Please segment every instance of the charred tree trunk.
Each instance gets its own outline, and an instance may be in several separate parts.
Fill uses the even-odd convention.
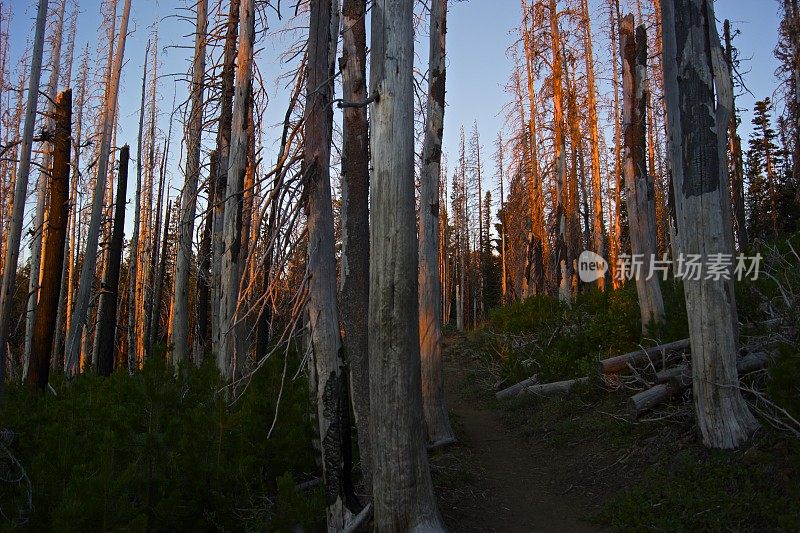
[[[644,26],[640,26],[634,31],[634,15],[629,15],[620,20],[620,52],[622,60],[623,88],[623,168],[626,190],[629,228],[633,261],[641,261],[641,269],[635,277],[643,331],[664,320],[664,304],[657,275],[650,276],[651,265],[657,253],[657,243],[653,181],[647,170],[646,121],[646,103],[644,95],[644,80],[646,71],[647,43]]]
[[[343,382],[338,312],[336,302],[336,274],[335,241],[330,182],[330,162],[333,120],[332,104],[334,87],[333,78],[335,53],[338,38],[331,21],[338,15],[338,3],[330,0],[320,0],[311,4],[307,68],[303,172],[306,178],[308,229],[308,269],[310,273],[307,308],[313,366],[312,373],[316,387],[317,419],[322,447],[322,461],[326,500],[328,530],[337,531],[343,527],[345,515],[344,486],[345,477],[342,432],[350,429],[342,426],[343,417],[342,390]]]
[[[119,288],[120,268],[124,238],[125,209],[129,159],[130,153],[128,145],[124,145],[120,152],[113,230],[108,254],[107,267],[104,273],[98,311],[98,323],[95,341],[95,348],[98,374],[105,376],[110,376],[114,369],[116,339],[117,311],[119,303]]]
[[[102,120],[102,132],[91,218],[87,232],[87,239],[81,271],[80,282],[66,348],[66,363],[65,372],[70,377],[77,372],[80,339],[87,316],[96,263],[105,189],[111,143],[116,116],[119,83],[123,62],[131,0],[125,0],[118,42],[115,54],[111,80],[107,91]]]
[[[418,247],[415,224],[413,114],[413,0],[376,0],[372,7],[371,48],[371,94],[380,98],[372,105],[371,122],[372,186],[370,200],[371,225],[369,341],[370,351],[370,426],[374,463],[379,466],[373,477],[374,528],[378,531],[443,531],[435,498],[424,443],[425,438],[422,417],[419,346]]]
[[[71,90],[67,89],[57,96],[53,110],[55,131],[53,141],[52,169],[50,183],[50,202],[47,220],[47,234],[44,252],[44,274],[34,330],[31,359],[27,379],[28,383],[44,390],[48,385],[50,363],[59,298],[67,228],[69,201],[69,164],[70,160],[72,104]]]
[[[671,163],[676,214],[676,231],[682,254],[701,254],[704,261],[713,253],[730,254],[733,249],[726,149],[733,97],[730,76],[716,30],[712,0],[665,0],[662,5],[663,59]],[[684,279],[684,290],[688,313],[692,358],[693,389],[696,416],[705,446],[730,450],[744,443],[758,426],[740,393],[736,362],[736,306],[732,280]]]
[[[445,105],[446,61],[446,25],[448,4],[447,0],[432,0],[430,21],[429,83],[422,168],[420,182],[419,245],[419,318],[422,379],[422,398],[429,447],[443,446],[455,442],[455,436],[450,423],[444,396],[444,376],[442,354],[441,307],[441,286],[438,272],[439,228],[439,190]]]
[[[349,367],[352,404],[357,429],[362,471],[366,492],[371,495],[372,483],[371,447],[369,437],[369,366],[368,349],[369,265],[369,138],[367,108],[362,107],[345,107],[343,121],[342,189],[342,216],[343,220],[341,285],[339,296],[344,337],[343,341],[346,360]],[[366,73],[366,35],[365,22],[366,0],[345,0],[343,4],[343,49],[341,61],[343,98],[351,102],[361,102],[367,100]]]

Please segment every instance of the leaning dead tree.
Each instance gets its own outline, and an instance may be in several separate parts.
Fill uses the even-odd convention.
[[[172,342],[173,346],[172,361],[176,367],[184,360],[189,352],[189,277],[192,260],[192,241],[194,229],[200,168],[200,147],[203,122],[203,102],[208,15],[207,0],[199,0],[196,5],[197,15],[195,35],[195,50],[192,68],[191,95],[191,110],[186,130],[187,138],[187,155],[185,181],[180,198],[180,208],[179,235],[174,291],[174,305],[172,329]]]
[[[424,442],[421,398],[418,307],[418,246],[416,228],[414,181],[413,0],[375,0],[371,12],[371,63],[370,84],[371,96],[376,99],[371,108],[371,149],[373,170],[370,200],[371,224],[369,330],[370,364],[370,426],[374,463],[381,466],[373,474],[374,529],[378,531],[444,531],[435,499]]]
[[[664,320],[664,305],[657,275],[650,276],[651,266],[657,253],[657,243],[653,178],[647,171],[645,86],[647,51],[647,39],[644,26],[640,26],[634,31],[634,15],[629,15],[620,20],[620,52],[622,60],[623,90],[623,121],[622,126],[623,144],[622,165],[626,190],[632,261],[641,264],[641,270],[633,269],[636,284],[643,330]]]
[[[668,141],[674,191],[676,231],[681,253],[700,254],[706,262],[714,254],[732,254],[733,244],[728,187],[727,138],[733,97],[728,68],[717,33],[712,0],[665,0],[662,4],[663,60],[669,134]],[[748,439],[758,425],[742,397],[738,386],[737,363],[737,313],[732,279],[709,279],[684,279],[684,288],[691,340],[693,389],[696,417],[705,445],[712,448],[735,449]]]
[[[67,89],[57,95],[53,108],[53,122],[54,130],[51,159],[52,163],[49,183],[50,203],[45,227],[46,233],[45,246],[43,252],[43,275],[32,341],[32,350],[27,382],[43,390],[47,387],[54,334],[59,300],[66,236],[69,204],[68,200],[71,141],[72,97],[71,89]]]
[[[419,240],[419,309],[420,349],[422,376],[422,397],[429,446],[442,446],[455,442],[455,436],[449,421],[444,395],[444,378],[442,354],[441,307],[441,284],[439,270],[439,186],[441,178],[442,139],[444,123],[446,65],[445,61],[447,0],[432,0],[430,20],[429,82],[422,168],[420,183]]]
[[[48,0],[39,0],[34,41],[22,138],[19,156],[20,160],[15,183],[13,205],[8,233],[2,284],[0,291],[0,397],[4,387],[7,352],[7,340],[13,308],[17,271],[17,264],[23,225],[23,216],[30,172],[32,145],[39,91],[43,47],[48,4]]]
[[[125,0],[110,82],[107,91],[102,113],[102,125],[100,146],[90,223],[87,232],[79,286],[71,321],[69,334],[66,341],[65,372],[68,377],[76,374],[80,347],[81,336],[87,317],[95,271],[102,218],[107,175],[117,108],[118,92],[124,54],[131,0]]]

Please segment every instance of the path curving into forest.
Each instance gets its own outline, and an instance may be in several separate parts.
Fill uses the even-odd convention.
[[[457,531],[532,532],[585,532],[602,530],[582,520],[587,514],[588,499],[575,493],[563,473],[577,463],[571,456],[555,452],[541,444],[531,443],[515,434],[504,425],[500,414],[482,405],[480,400],[465,394],[466,369],[460,361],[447,357],[445,362],[447,404],[461,430],[462,441],[457,445],[468,448],[474,470],[484,491],[481,496],[483,508],[467,509],[467,505],[474,507],[476,502],[466,504],[464,509],[449,510],[449,514],[458,516]]]

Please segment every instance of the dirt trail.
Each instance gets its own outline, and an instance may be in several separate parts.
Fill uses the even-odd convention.
[[[535,532],[570,532],[599,531],[596,527],[581,520],[586,514],[588,500],[574,493],[564,474],[574,467],[575,463],[569,455],[557,454],[541,445],[531,444],[510,432],[503,424],[499,414],[481,406],[479,401],[462,393],[466,374],[462,364],[447,357],[445,368],[448,408],[454,412],[463,430],[464,440],[459,445],[469,448],[474,466],[485,490],[484,499],[485,509],[458,509],[449,513],[463,516],[458,521],[458,531]]]

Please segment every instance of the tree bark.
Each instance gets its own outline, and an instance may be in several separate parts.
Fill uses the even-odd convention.
[[[436,447],[453,443],[456,439],[449,420],[444,394],[444,379],[442,353],[441,308],[441,287],[438,272],[439,230],[439,190],[445,105],[446,67],[446,31],[448,0],[432,0],[430,19],[429,81],[425,132],[420,182],[419,243],[419,311],[420,349],[422,376],[422,399],[427,431],[428,447]]]
[[[225,350],[223,346],[227,333],[222,322],[223,318],[222,297],[227,297],[223,281],[223,263],[226,252],[225,239],[225,215],[228,203],[228,170],[232,130],[233,102],[235,91],[236,59],[237,53],[237,29],[239,25],[241,6],[241,0],[231,0],[226,30],[221,80],[222,88],[220,100],[220,116],[217,135],[218,174],[214,176],[213,187],[214,200],[213,204],[214,214],[212,238],[212,349],[217,359],[218,368],[223,375],[227,374],[227,368]]]
[[[207,0],[199,0],[196,5],[197,12],[195,36],[195,52],[192,70],[191,95],[191,108],[187,130],[187,157],[185,181],[180,200],[181,209],[175,283],[174,284],[174,311],[172,329],[172,342],[173,348],[172,359],[173,365],[177,368],[189,353],[189,277],[192,259],[192,241],[197,202],[197,197],[200,166],[200,147],[203,123],[203,102],[207,29],[208,18],[207,13]]]
[[[339,294],[345,358],[349,367],[352,404],[355,418],[365,491],[370,495],[372,488],[372,456],[369,435],[369,372],[367,312],[369,305],[369,141],[367,107],[346,107],[343,114],[342,197],[342,251],[341,284]],[[366,73],[366,35],[365,22],[366,0],[345,0],[342,7],[343,21],[343,48],[341,60],[343,99],[352,102],[361,102],[367,100]]]
[[[119,303],[119,289],[120,267],[124,237],[125,210],[129,156],[129,145],[124,145],[120,152],[113,231],[108,254],[107,266],[102,281],[102,290],[98,307],[98,323],[95,341],[95,348],[98,374],[105,376],[110,376],[114,369],[116,339],[117,311]]]
[[[332,27],[333,17],[338,16],[338,3],[330,0],[320,0],[311,4],[307,67],[303,171],[306,178],[309,283],[307,307],[313,363],[312,371],[316,385],[317,420],[322,447],[322,461],[328,531],[338,531],[344,526],[344,458],[342,446],[343,424],[343,410],[349,408],[342,404],[342,368],[338,313],[336,303],[336,275],[335,242],[330,183],[330,164],[333,118],[332,106],[334,60],[338,37]]]
[[[632,256],[642,263],[641,271],[635,280],[637,291],[643,332],[664,320],[664,304],[657,275],[648,276],[658,250],[657,244],[653,179],[647,171],[646,140],[646,107],[644,82],[646,74],[647,42],[644,26],[640,26],[634,31],[634,15],[629,15],[620,20],[620,52],[622,60],[623,88],[623,166]]]
[[[714,253],[732,253],[733,247],[730,225],[730,203],[726,149],[732,99],[730,77],[717,34],[712,0],[667,0],[662,3],[663,59],[669,133],[668,145],[671,158],[676,217],[676,231],[683,254],[700,254],[705,261]],[[758,426],[739,391],[736,363],[736,306],[732,280],[684,279],[684,291],[688,312],[692,357],[694,398],[697,421],[705,446],[730,450],[744,443]]]
[[[371,225],[369,340],[370,352],[370,430],[375,464],[382,467],[373,474],[374,528],[378,531],[443,531],[428,467],[422,418],[419,347],[418,250],[415,225],[413,114],[413,0],[376,0],[372,7],[371,32],[371,94],[380,97],[372,106],[371,120],[372,186],[370,201]]]
[[[43,261],[44,271],[32,342],[32,355],[26,382],[43,390],[48,386],[49,370],[60,291],[69,206],[69,164],[70,160],[72,104],[71,90],[68,89],[57,95],[53,109],[54,119],[54,129],[49,210],[47,220],[47,235]]]
[[[2,284],[0,288],[0,399],[3,395],[7,354],[7,345],[14,299],[20,243],[23,225],[23,217],[30,170],[33,135],[35,124],[41,74],[42,55],[48,4],[48,0],[39,0],[26,106],[22,138],[19,156],[20,160],[16,178],[12,211],[8,233]]]

